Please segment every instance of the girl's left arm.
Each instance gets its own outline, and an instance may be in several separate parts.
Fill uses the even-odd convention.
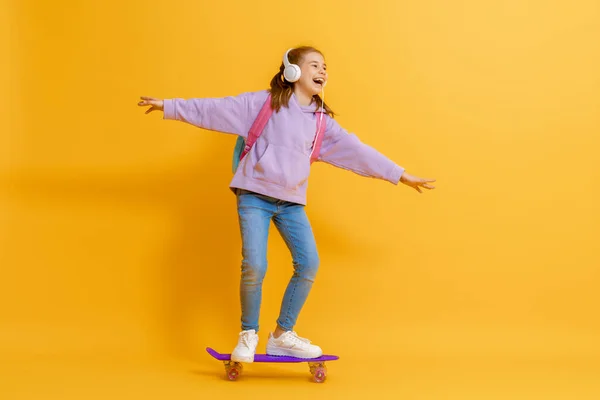
[[[385,180],[397,185],[405,170],[404,168],[398,165],[372,147],[364,143],[354,134],[350,134],[344,129],[332,118],[327,118],[327,128],[322,143],[319,155],[318,160],[343,169],[349,170],[355,173],[363,176]]]

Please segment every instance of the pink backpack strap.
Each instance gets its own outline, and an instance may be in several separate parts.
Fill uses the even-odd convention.
[[[320,110],[317,114],[317,131],[314,143],[310,161],[311,164],[317,160],[319,156],[320,152],[321,144],[325,133],[327,121],[324,114],[322,120],[320,114],[319,116]],[[321,120],[321,122],[318,121]]]
[[[273,111],[271,107],[271,94],[269,94],[258,115],[254,122],[249,131],[246,139],[244,148],[240,155],[240,160],[247,154],[261,134],[266,124],[271,116]]]

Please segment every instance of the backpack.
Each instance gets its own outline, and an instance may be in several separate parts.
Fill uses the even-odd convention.
[[[249,152],[253,145],[261,134],[273,111],[271,107],[271,95],[269,94],[258,115],[249,131],[246,140],[243,136],[238,136],[234,149],[232,164],[232,172],[235,173],[240,162],[247,153]],[[318,157],[326,125],[321,123],[321,118],[317,118],[317,130],[312,152],[311,153],[310,163],[312,164]],[[322,113],[324,111],[318,111]]]

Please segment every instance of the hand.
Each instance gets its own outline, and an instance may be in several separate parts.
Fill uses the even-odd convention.
[[[159,111],[163,111],[163,101],[161,100],[150,97],[141,96],[142,101],[138,102],[138,106],[152,106],[144,113],[147,114],[155,110]]]
[[[428,184],[428,182],[435,182],[435,179],[425,179],[413,176],[404,172],[400,179],[400,181],[408,186],[412,187],[420,193],[422,193],[421,187],[425,188],[430,190],[436,188],[433,186]]]

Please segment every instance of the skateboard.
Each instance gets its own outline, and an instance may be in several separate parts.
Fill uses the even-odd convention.
[[[314,382],[319,383],[323,383],[326,379],[327,373],[327,369],[325,365],[325,361],[331,361],[338,360],[340,357],[333,355],[322,355],[321,357],[310,359],[299,358],[287,356],[272,356],[265,354],[255,354],[254,362],[261,363],[296,363],[307,362]],[[221,354],[209,347],[205,348],[212,357],[224,363],[227,378],[231,381],[235,381],[241,375],[243,368],[243,363],[231,361],[231,354]]]

